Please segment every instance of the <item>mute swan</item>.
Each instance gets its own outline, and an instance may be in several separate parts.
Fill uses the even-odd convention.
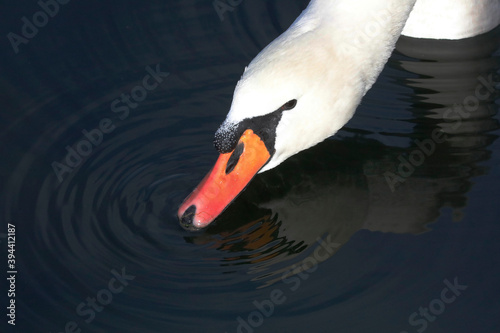
[[[214,167],[179,208],[178,216],[183,227],[192,230],[206,227],[230,204],[256,174],[272,169],[289,157],[320,142],[336,133],[353,115],[363,96],[371,88],[391,54],[397,40],[401,34],[417,38],[448,39],[460,39],[479,35],[495,28],[500,22],[500,0],[311,0],[308,6],[287,30],[259,53],[246,68],[235,89],[231,108],[225,120],[216,133],[214,143],[220,155]]]

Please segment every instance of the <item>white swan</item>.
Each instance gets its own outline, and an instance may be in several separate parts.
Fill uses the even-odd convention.
[[[274,168],[289,157],[335,134],[353,115],[363,96],[371,88],[391,54],[397,40],[401,34],[416,38],[457,39],[471,37],[491,30],[500,23],[500,0],[311,0],[310,4],[287,30],[257,55],[245,70],[236,87],[230,111],[226,119],[216,134],[215,145],[221,154],[213,169],[179,208],[178,215],[182,226],[189,229],[204,228],[215,219],[245,187],[255,174]]]

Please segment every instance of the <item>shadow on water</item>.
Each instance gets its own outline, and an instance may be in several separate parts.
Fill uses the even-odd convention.
[[[308,1],[244,2],[220,22],[210,2],[192,1],[139,3],[123,2],[123,12],[103,4],[86,10],[71,4],[36,37],[26,45],[12,66],[0,67],[2,92],[6,109],[2,135],[2,174],[1,219],[16,224],[18,264],[17,294],[18,328],[24,332],[60,332],[72,321],[84,332],[199,332],[233,331],[256,310],[255,302],[269,301],[272,290],[284,292],[272,315],[264,319],[255,332],[306,332],[313,327],[319,332],[400,331],[408,326],[408,315],[439,293],[441,280],[457,275],[475,287],[432,326],[460,332],[463,317],[477,318],[487,325],[496,321],[488,316],[499,304],[493,296],[498,289],[491,253],[498,253],[497,231],[490,220],[498,218],[498,208],[492,203],[497,197],[499,146],[498,89],[500,61],[500,28],[480,37],[459,41],[420,41],[402,37],[379,80],[366,96],[353,119],[333,138],[293,157],[275,169],[259,175],[210,228],[191,234],[180,228],[175,213],[181,201],[211,167],[216,155],[211,142],[229,107],[232,91],[245,63],[292,22]],[[141,83],[147,68],[159,65],[170,76],[125,116],[110,109],[112,102]],[[66,163],[67,147],[75,148],[105,118],[115,126],[93,150],[59,179],[52,166],[53,162]],[[109,281],[120,274],[123,290]],[[493,327],[483,327],[485,332],[494,332]],[[92,26],[85,19],[95,17]]]

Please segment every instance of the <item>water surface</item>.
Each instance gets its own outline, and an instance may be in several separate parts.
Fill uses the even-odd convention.
[[[229,109],[233,88],[248,61],[285,29],[306,6],[308,1],[244,2],[219,16],[211,1],[126,1],[67,3],[16,52],[5,37],[0,52],[1,118],[1,246],[7,260],[7,222],[16,225],[16,327],[2,319],[2,331],[23,332],[158,332],[352,332],[497,332],[499,325],[498,215],[500,146],[499,107],[500,30],[464,41],[420,41],[402,37],[377,83],[366,96],[354,117],[335,137],[293,157],[275,169],[257,176],[247,189],[210,228],[194,234],[181,229],[175,215],[178,206],[215,162],[217,154],[212,145],[213,135]],[[35,2],[21,1],[3,6],[0,23],[3,34],[21,33],[23,16],[30,18],[41,8]],[[2,293],[9,289],[3,280]]]

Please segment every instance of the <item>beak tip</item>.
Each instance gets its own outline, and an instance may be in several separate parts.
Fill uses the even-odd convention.
[[[179,215],[179,221],[182,227],[185,229],[190,231],[199,229],[194,226],[194,219],[196,212],[196,206],[194,205],[190,205],[184,212],[180,217]]]
[[[190,231],[198,231],[208,226],[214,219],[211,214],[204,212],[197,212],[197,208],[196,205],[192,204],[181,214],[182,209],[179,212],[179,220],[180,224],[185,230]]]

